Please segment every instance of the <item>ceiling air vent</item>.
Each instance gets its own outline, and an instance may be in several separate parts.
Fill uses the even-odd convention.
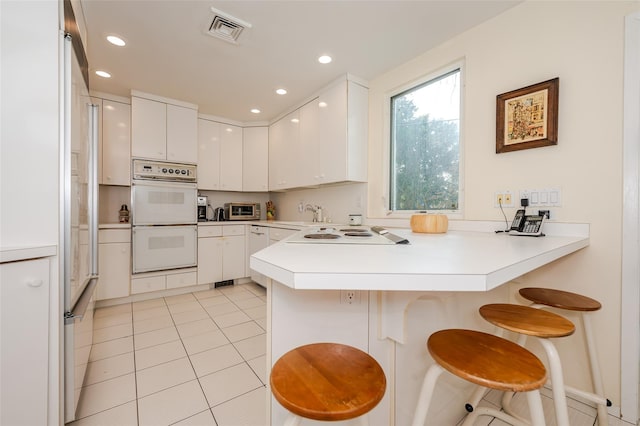
[[[212,22],[207,31],[209,35],[216,37],[228,42],[236,44],[239,37],[245,28],[250,28],[253,26],[249,23],[241,20],[214,8],[210,8],[214,14]]]

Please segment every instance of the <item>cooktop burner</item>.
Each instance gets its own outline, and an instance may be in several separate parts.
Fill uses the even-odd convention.
[[[308,234],[304,235],[304,238],[311,239],[336,239],[340,238],[340,235],[327,233],[315,233],[313,234]]]
[[[334,244],[385,245],[394,244],[390,240],[376,233],[372,232],[369,227],[346,227],[323,225],[325,226],[311,227],[304,229],[287,239],[286,242],[291,243],[322,244]]]

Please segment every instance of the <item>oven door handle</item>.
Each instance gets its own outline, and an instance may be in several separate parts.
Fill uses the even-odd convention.
[[[197,188],[197,184],[191,182],[169,181],[163,181],[141,180],[133,180],[132,183],[133,186],[145,186],[163,188],[171,188],[180,189],[193,188]]]

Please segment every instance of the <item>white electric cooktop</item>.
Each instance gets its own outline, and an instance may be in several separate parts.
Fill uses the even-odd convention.
[[[372,231],[370,227],[366,226],[332,225],[321,225],[323,226],[309,227],[302,230],[285,240],[286,243],[301,244],[343,244],[380,245],[392,245],[396,243],[383,235]]]

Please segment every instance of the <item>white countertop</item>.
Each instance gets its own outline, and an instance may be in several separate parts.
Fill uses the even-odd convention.
[[[410,245],[369,245],[313,244],[287,243],[288,238],[251,255],[250,267],[255,270],[291,288],[331,290],[343,289],[366,290],[422,291],[487,291],[539,267],[585,247],[589,244],[589,235],[569,236],[519,237],[502,233],[452,230],[444,234],[423,234],[413,233],[408,229],[390,229],[391,232],[409,239]]]

